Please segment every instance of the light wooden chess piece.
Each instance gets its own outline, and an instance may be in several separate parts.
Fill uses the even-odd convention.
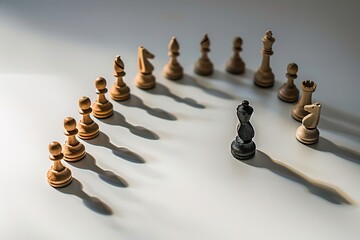
[[[305,105],[304,108],[305,112],[306,111],[310,113],[302,119],[302,125],[297,129],[296,133],[296,137],[299,142],[306,144],[313,144],[317,142],[319,138],[319,131],[317,128],[319,121],[320,117],[321,107],[322,105],[318,103],[314,103],[310,105]]]
[[[307,105],[312,104],[312,94],[316,89],[317,85],[315,82],[308,80],[304,80],[306,81],[303,81],[301,86],[302,88],[302,95],[300,99],[295,106],[292,111],[292,117],[296,120],[300,122],[301,122],[304,117],[308,114],[308,112],[304,110],[304,106]]]
[[[64,119],[64,133],[67,137],[67,140],[63,146],[63,148],[64,160],[73,162],[76,161],[83,159],[86,154],[84,145],[77,140],[76,137],[78,131],[76,127],[76,121],[73,117],[68,117]]]
[[[294,83],[294,81],[297,77],[298,67],[296,63],[292,63],[288,64],[286,76],[287,78],[287,82],[282,85],[279,89],[278,93],[278,97],[282,100],[286,102],[292,103],[297,101],[299,96],[299,91]]]
[[[175,37],[172,37],[172,38],[169,44],[169,50],[168,54],[170,58],[170,61],[164,66],[163,73],[166,78],[172,80],[178,80],[182,78],[183,76],[183,69],[179,62],[178,63],[177,58],[180,54],[179,53],[179,45]]]
[[[200,44],[201,48],[201,57],[199,58],[195,64],[194,72],[197,74],[204,76],[208,76],[212,74],[213,72],[213,65],[211,61],[208,56],[208,52],[210,52],[210,41],[207,34],[205,34]]]
[[[226,67],[226,71],[232,74],[239,75],[244,73],[245,69],[245,64],[241,58],[240,55],[240,51],[242,51],[242,47],[243,41],[240,37],[236,37],[233,42],[233,55],[228,61]]]
[[[95,81],[96,93],[97,94],[98,94],[97,100],[93,103],[92,108],[93,109],[92,114],[96,117],[101,119],[110,117],[113,113],[113,107],[112,103],[107,100],[105,96],[105,95],[107,91],[106,84],[106,80],[102,77],[97,77]]]
[[[109,91],[110,96],[113,100],[120,101],[126,100],[129,99],[130,95],[130,88],[124,83],[123,78],[126,74],[124,71],[124,64],[119,55],[117,55],[114,62],[114,75],[116,78],[114,84],[110,89],[110,93]]]
[[[64,187],[71,183],[72,179],[72,175],[70,169],[69,169],[63,165],[62,165],[61,161],[63,157],[62,148],[59,142],[51,142],[48,148],[50,153],[49,158],[49,159],[53,161],[53,164],[47,173],[48,183],[53,187],[59,188],[60,187]]]
[[[82,119],[79,121],[78,126],[78,131],[79,129],[78,136],[82,139],[92,139],[98,136],[99,132],[99,128],[98,124],[93,121],[90,116],[90,115],[92,111],[90,98],[84,96],[79,99],[79,112],[82,116]]]
[[[142,46],[141,45],[138,49],[138,73],[136,76],[135,80],[136,86],[142,89],[149,89],[154,88],[156,84],[155,77],[152,73],[154,69],[153,65],[147,60],[149,59],[153,59],[155,56]]]
[[[268,88],[273,86],[274,85],[275,77],[270,66],[270,56],[273,55],[272,46],[275,41],[275,39],[272,34],[272,31],[267,31],[265,35],[262,37],[263,47],[262,51],[261,52],[263,56],[261,65],[260,67],[255,74],[255,78],[254,81],[255,85],[256,85],[263,88]]]

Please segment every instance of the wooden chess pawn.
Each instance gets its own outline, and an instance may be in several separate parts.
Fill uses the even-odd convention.
[[[72,175],[70,169],[69,169],[63,165],[62,165],[61,161],[63,157],[62,148],[59,142],[51,142],[48,148],[50,153],[49,158],[49,159],[53,161],[53,164],[47,173],[48,182],[52,187],[56,187],[57,188],[66,186],[71,183],[72,179]]]
[[[272,31],[267,31],[265,35],[262,37],[263,47],[262,51],[261,52],[263,56],[261,65],[260,67],[255,74],[254,83],[258,86],[264,88],[268,88],[273,86],[274,85],[275,77],[270,66],[270,56],[273,55],[272,46],[275,41],[275,39],[272,34]]]
[[[242,51],[242,47],[243,41],[240,37],[236,37],[233,42],[233,51],[234,53],[232,57],[228,60],[226,67],[226,71],[232,74],[239,75],[244,73],[245,69],[245,64],[241,58],[240,55],[240,51]]]
[[[299,142],[306,144],[312,144],[316,143],[319,139],[319,131],[317,128],[319,121],[320,117],[321,107],[322,105],[318,103],[314,103],[310,105],[305,105],[304,108],[305,111],[309,112],[309,114],[305,116],[302,120],[302,125],[297,129],[296,133],[296,137]]]
[[[168,54],[170,58],[170,61],[164,66],[163,73],[166,78],[172,80],[178,80],[182,78],[183,76],[183,69],[179,62],[178,63],[177,58],[180,54],[179,53],[179,45],[175,37],[172,37],[172,38],[169,44],[169,50]]]
[[[255,133],[253,127],[249,121],[251,116],[253,112],[253,108],[249,104],[248,100],[244,100],[241,105],[237,106],[237,116],[240,122],[237,128],[237,135],[235,139],[231,145],[231,152],[234,157],[239,160],[246,160],[252,158],[255,154],[256,150],[256,146],[252,139]]]
[[[155,56],[142,46],[141,45],[138,49],[138,74],[136,75],[135,82],[136,86],[142,89],[149,89],[154,88],[156,84],[155,77],[152,73],[154,69],[153,65],[150,63],[148,59],[153,59]]]
[[[110,88],[110,93],[109,91],[110,96],[113,100],[120,101],[126,100],[129,99],[130,95],[130,88],[124,83],[123,78],[126,74],[124,71],[124,64],[119,55],[117,55],[114,62],[114,75],[116,78],[114,85]]]
[[[76,121],[73,117],[68,117],[64,119],[64,133],[67,137],[67,140],[63,146],[63,148],[64,160],[73,162],[76,161],[83,159],[86,154],[84,145],[77,140],[76,137],[78,131],[76,127]]]
[[[99,132],[99,128],[98,124],[93,121],[90,116],[90,115],[92,111],[90,98],[84,96],[79,99],[79,112],[82,116],[82,119],[79,121],[78,126],[78,136],[82,139],[92,139],[98,136]]]
[[[304,80],[306,81],[303,81],[301,86],[302,90],[302,95],[300,99],[295,106],[292,111],[292,117],[296,120],[300,122],[301,122],[304,117],[308,114],[308,112],[304,110],[304,106],[307,105],[312,104],[312,94],[316,89],[317,85],[315,82],[308,80]]]
[[[287,68],[287,74],[286,72],[287,82],[282,85],[279,89],[278,94],[279,99],[283,100],[283,101],[291,103],[297,101],[299,96],[299,91],[294,83],[294,81],[297,77],[298,67],[296,63],[290,63]]]
[[[210,52],[210,41],[207,34],[205,34],[200,44],[201,48],[201,52],[202,54],[195,64],[194,72],[197,74],[204,76],[208,76],[212,74],[213,72],[213,65],[211,61],[208,56],[208,52]]]
[[[110,117],[113,113],[113,107],[112,103],[107,100],[105,96],[107,92],[106,84],[106,80],[102,77],[99,77],[95,79],[96,94],[98,94],[97,100],[93,103],[92,108],[92,114],[96,117],[101,119]]]

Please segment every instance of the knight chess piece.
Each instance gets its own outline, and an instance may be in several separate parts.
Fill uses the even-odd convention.
[[[169,50],[168,54],[170,58],[170,61],[164,66],[163,73],[166,78],[172,80],[178,80],[182,78],[183,76],[183,69],[179,62],[178,62],[177,58],[180,54],[179,53],[179,45],[175,37],[172,37],[172,38],[169,44]]]
[[[64,187],[71,183],[72,179],[72,174],[70,170],[61,163],[61,161],[63,157],[62,148],[59,142],[51,142],[48,147],[50,153],[49,158],[49,159],[53,161],[53,164],[49,170],[48,169],[47,176],[48,182],[51,186],[56,188],[63,187]]]
[[[84,145],[77,140],[76,137],[78,131],[76,127],[76,121],[73,117],[68,117],[64,119],[64,133],[67,137],[67,140],[63,146],[63,148],[64,160],[73,162],[76,161],[83,159],[86,154]]]
[[[213,73],[213,64],[209,58],[208,56],[208,52],[210,52],[210,41],[207,34],[205,34],[200,44],[201,48],[201,56],[197,61],[195,64],[194,72],[199,75],[205,76],[209,76],[210,75]]]
[[[124,71],[124,64],[119,55],[117,55],[114,62],[114,76],[116,79],[113,85],[110,89],[110,90],[109,94],[112,99],[118,101],[123,101],[129,99],[130,95],[130,88],[124,83],[123,78],[126,74]]]
[[[90,116],[92,110],[91,106],[91,102],[89,98],[85,96],[84,96],[79,99],[79,112],[82,116],[82,119],[79,121],[78,126],[78,136],[82,139],[89,140],[87,139],[92,139],[98,136],[99,134],[99,128],[98,124],[93,121]]]
[[[302,90],[302,95],[300,99],[295,106],[292,111],[292,117],[296,120],[300,122],[301,122],[304,117],[308,114],[308,112],[304,110],[304,106],[312,104],[312,94],[316,89],[317,85],[315,82],[308,80],[304,80],[306,81],[303,81],[301,86]]]
[[[240,55],[240,51],[242,51],[242,47],[243,41],[240,37],[236,37],[233,42],[233,55],[228,61],[226,67],[226,71],[232,74],[239,75],[244,73],[245,69],[245,64],[241,58]]]
[[[112,103],[107,100],[105,96],[105,95],[108,91],[106,87],[106,80],[102,77],[97,77],[95,81],[96,93],[98,96],[95,102],[93,103],[92,108],[93,109],[92,114],[96,117],[101,119],[110,117],[113,113],[113,107]]]
[[[252,158],[255,154],[256,150],[256,146],[252,139],[255,133],[253,128],[250,122],[250,118],[253,112],[253,108],[249,104],[248,100],[244,100],[241,105],[237,106],[237,116],[240,122],[237,128],[237,135],[235,139],[231,145],[231,152],[234,157],[239,160],[246,160]]]
[[[279,99],[283,100],[283,101],[291,103],[297,101],[299,96],[299,91],[294,83],[294,81],[297,77],[298,67],[296,63],[289,63],[287,67],[287,71],[286,75],[287,79],[287,82],[282,85],[279,89],[278,94]]]
[[[142,89],[149,89],[154,88],[156,84],[155,77],[152,73],[154,69],[153,65],[150,63],[148,59],[152,59],[156,56],[150,52],[142,46],[141,45],[138,49],[138,73],[136,76],[135,80],[136,86]]]
[[[319,139],[319,131],[317,128],[320,118],[321,106],[323,106],[319,103],[314,103],[310,105],[305,105],[304,108],[305,111],[309,112],[309,114],[305,116],[302,120],[302,125],[297,129],[296,133],[296,137],[298,141],[307,145],[316,143]]]
[[[273,86],[274,85],[275,77],[270,66],[270,56],[273,55],[272,46],[275,41],[275,39],[272,34],[272,31],[267,31],[265,35],[262,37],[263,47],[262,51],[261,52],[263,56],[261,65],[260,67],[255,74],[254,83],[258,86],[264,88],[268,88]]]

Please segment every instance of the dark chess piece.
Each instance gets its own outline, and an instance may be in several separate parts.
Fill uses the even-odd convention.
[[[294,83],[294,81],[297,77],[298,67],[296,63],[289,63],[287,67],[287,71],[286,75],[287,79],[287,82],[285,83],[279,88],[278,93],[278,97],[283,101],[291,103],[294,102],[298,101],[299,93],[299,91]]]
[[[252,158],[255,154],[256,150],[256,146],[252,139],[255,133],[253,127],[249,121],[251,116],[253,112],[253,108],[249,104],[248,100],[244,100],[241,105],[237,106],[237,116],[240,123],[237,127],[237,131],[238,135],[231,145],[231,152],[234,157],[239,160],[246,160]]]
[[[233,42],[233,55],[228,61],[226,65],[226,71],[232,74],[239,75],[239,74],[243,74],[245,70],[245,64],[241,58],[240,56],[240,52],[242,49],[243,40],[239,37],[236,37]]]
[[[197,61],[195,64],[194,72],[199,75],[206,76],[212,75],[213,73],[213,64],[208,56],[208,52],[210,52],[210,41],[207,34],[205,34],[200,44],[201,50],[201,56]]]

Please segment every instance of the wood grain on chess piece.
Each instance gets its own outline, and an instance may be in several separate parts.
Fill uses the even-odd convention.
[[[240,55],[240,51],[242,51],[242,47],[243,41],[240,37],[236,37],[233,42],[233,55],[228,61],[226,65],[226,71],[232,74],[239,75],[244,73],[245,69],[245,64],[241,58]]]
[[[93,103],[92,108],[93,109],[92,114],[96,117],[101,119],[110,117],[113,113],[113,107],[112,103],[107,100],[105,96],[105,95],[107,91],[106,84],[106,80],[102,77],[97,77],[95,81],[96,93],[98,96],[95,102]]]
[[[301,86],[302,90],[302,95],[300,99],[295,106],[292,111],[292,117],[296,120],[300,122],[301,122],[304,117],[308,114],[308,112],[304,110],[304,106],[312,104],[312,94],[316,89],[317,85],[315,82],[308,80],[304,80],[306,81],[303,81]]]
[[[291,103],[297,101],[299,96],[299,91],[294,83],[294,81],[297,77],[298,67],[296,63],[292,63],[288,64],[286,76],[287,78],[287,82],[282,85],[279,89],[278,94],[279,99],[283,100],[283,101]]]
[[[49,159],[53,161],[53,164],[49,170],[48,169],[47,175],[48,183],[53,187],[59,188],[60,187],[64,187],[71,183],[72,179],[72,175],[70,169],[69,169],[63,165],[62,165],[61,161],[63,157],[62,148],[59,142],[51,142],[48,147],[50,153],[49,158]]]
[[[179,53],[179,45],[175,37],[172,37],[172,38],[169,44],[169,50],[168,54],[170,58],[170,61],[164,66],[163,73],[166,78],[172,80],[178,80],[182,78],[183,76],[183,69],[179,62],[178,62],[177,58],[180,54]]]
[[[82,159],[83,159],[86,154],[84,145],[76,139],[76,134],[77,136],[78,131],[76,127],[76,121],[73,117],[68,117],[64,119],[64,133],[67,137],[67,139],[63,147],[64,160],[73,162],[74,161],[78,161]]]
[[[124,71],[124,64],[119,55],[117,55],[114,62],[114,75],[116,79],[113,86],[110,89],[110,93],[109,91],[110,96],[113,100],[120,101],[126,100],[129,99],[130,95],[130,88],[124,83],[123,78],[126,74]]]
[[[320,117],[321,107],[322,105],[318,103],[312,103],[314,104],[304,106],[304,110],[305,110],[310,113],[302,119],[302,125],[297,129],[296,133],[296,137],[299,142],[306,144],[313,144],[317,142],[318,142],[319,136],[319,131],[317,128],[319,121]]]
[[[142,89],[149,89],[154,88],[156,84],[155,77],[152,73],[154,69],[153,65],[150,63],[148,59],[152,59],[156,56],[150,52],[142,46],[141,45],[138,49],[138,74],[136,75],[135,82],[136,86]]]
[[[78,136],[82,139],[92,139],[98,136],[99,134],[99,128],[98,124],[93,121],[90,116],[90,115],[92,111],[91,107],[91,102],[89,98],[85,96],[84,96],[79,99],[79,113],[82,115],[82,119],[79,121],[78,126]]]
[[[210,52],[210,41],[207,34],[205,34],[200,44],[201,50],[201,57],[199,58],[195,64],[194,72],[197,74],[204,76],[208,76],[212,74],[213,72],[213,65],[211,61],[208,56],[208,52]]]

